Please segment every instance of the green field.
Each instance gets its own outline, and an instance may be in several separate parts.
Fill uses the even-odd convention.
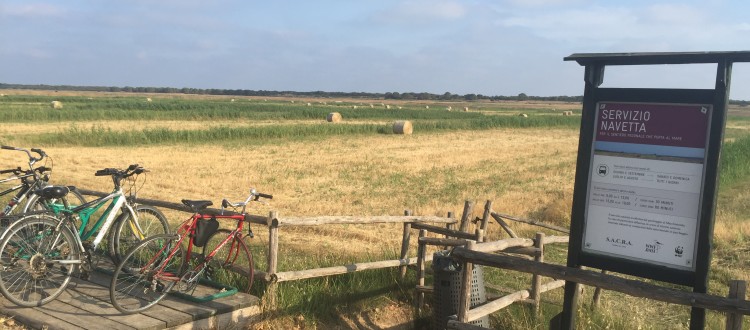
[[[481,216],[481,203],[492,199],[496,211],[564,226],[569,225],[581,104],[569,103],[493,102],[454,102],[432,103],[379,100],[331,99],[306,100],[216,97],[191,97],[176,95],[131,96],[127,94],[25,95],[13,93],[0,97],[0,143],[22,147],[41,147],[55,157],[55,179],[92,189],[112,186],[91,174],[99,168],[139,162],[153,171],[141,195],[157,199],[206,198],[217,200],[246,190],[249,183],[275,196],[271,207],[286,215],[397,215],[407,208],[424,215],[444,215],[446,211],[460,212],[465,199],[478,201],[474,216]],[[280,312],[268,316],[272,328],[334,325],[337,317],[388,306],[411,311],[415,283],[412,271],[406,283],[397,281],[397,270],[381,270],[284,283],[279,287]],[[732,279],[750,280],[750,264],[744,256],[750,248],[750,192],[750,121],[742,109],[732,109],[722,153],[720,185],[710,286],[713,294],[725,296],[727,284]],[[287,253],[279,262],[280,272],[395,258],[399,253],[401,228],[397,226],[333,226],[304,228],[284,228],[281,249]],[[676,329],[684,327],[688,309],[607,292],[598,311],[581,310],[582,324],[591,329]],[[542,318],[536,319],[524,305],[515,305],[492,316],[493,325],[511,329],[546,328],[548,320],[560,310],[561,292],[546,295]],[[529,275],[489,269],[485,271],[486,281],[497,287],[520,289],[528,287]],[[410,120],[414,126],[413,136],[393,135],[392,124],[398,120]],[[0,167],[23,165],[21,154],[2,152]],[[567,251],[563,247],[548,249],[547,262],[564,264]],[[254,238],[253,255],[263,255],[266,240],[261,233]],[[539,227],[513,224],[521,236],[532,237]],[[723,322],[722,314],[709,313],[709,326],[714,329]],[[343,115],[342,123],[327,123],[325,117],[333,111]],[[495,223],[487,234],[492,240],[504,237]],[[411,317],[424,320],[429,317],[429,310]],[[51,101],[62,101],[63,109],[52,109]],[[264,257],[255,259],[261,270],[265,265]],[[263,285],[257,285],[254,293],[262,295]],[[562,111],[574,111],[574,116],[564,116]],[[294,317],[304,315],[301,326]]]

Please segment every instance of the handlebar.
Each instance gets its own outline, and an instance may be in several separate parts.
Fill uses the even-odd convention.
[[[121,170],[114,168],[106,168],[99,170],[95,171],[95,176],[111,176],[115,177],[124,178],[129,177],[133,175],[137,175],[148,171],[137,164],[131,164],[125,170]]]
[[[5,174],[10,173],[19,174],[23,171],[22,170],[20,167],[16,167],[18,168],[14,169],[0,170],[0,174]]]
[[[25,149],[6,145],[2,145],[0,148],[6,150],[11,150],[22,151],[26,153],[29,159],[29,171],[40,170],[38,169],[34,169],[33,166],[36,163],[43,160],[44,158],[48,156],[44,151],[38,148],[30,148],[31,152]],[[35,157],[30,153],[33,152],[39,155],[39,157]],[[46,171],[51,170],[50,168],[40,167],[45,169]],[[42,171],[38,171],[41,173]]]
[[[225,199],[222,200],[222,208],[235,207],[233,208],[239,207],[243,207],[243,213],[245,207],[249,202],[254,201],[259,201],[260,198],[273,199],[273,195],[262,193],[257,192],[254,188],[251,188],[250,193],[247,199],[243,202],[232,203]]]

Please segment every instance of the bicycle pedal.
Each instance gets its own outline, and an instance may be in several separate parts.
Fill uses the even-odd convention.
[[[90,276],[89,272],[84,271],[82,272],[81,272],[79,276],[81,278],[79,279],[85,280],[89,280]]]

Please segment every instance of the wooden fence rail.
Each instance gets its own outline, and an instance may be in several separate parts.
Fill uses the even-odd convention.
[[[470,277],[470,271],[474,264],[507,269],[550,277],[558,280],[547,285],[556,284],[562,280],[588,285],[619,292],[633,296],[657,300],[664,302],[708,309],[727,313],[730,315],[750,315],[750,301],[744,300],[744,292],[727,298],[707,294],[690,292],[664,287],[636,280],[632,280],[598,272],[528,260],[512,256],[498,255],[474,250],[471,243],[466,247],[461,247],[454,249],[452,256],[459,258],[464,264],[464,277]],[[464,323],[477,319],[491,312],[489,307],[482,306],[481,308],[469,309],[468,303],[470,292],[469,287],[462,287],[461,306],[468,305],[464,308],[459,310],[457,317],[458,321]],[[737,316],[733,316],[727,323],[728,329],[730,322],[734,328],[740,322],[736,321]],[[522,296],[524,293],[516,293]],[[737,292],[742,291],[741,287]]]

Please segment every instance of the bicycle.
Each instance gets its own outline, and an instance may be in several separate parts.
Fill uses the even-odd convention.
[[[113,192],[108,195],[72,208],[63,198],[71,191],[66,186],[52,186],[41,189],[37,194],[46,199],[62,199],[63,204],[53,203],[48,205],[52,211],[30,213],[9,226],[0,244],[0,291],[7,299],[20,306],[40,306],[55,299],[64,290],[73,274],[78,272],[81,278],[87,278],[97,262],[100,254],[96,249],[109,234],[108,254],[116,265],[121,258],[122,253],[148,236],[170,232],[167,219],[158,209],[143,205],[131,205],[121,186],[122,180],[146,172],[143,167],[132,165],[125,170],[107,168],[96,172],[95,176],[111,176],[114,186]],[[91,215],[109,203],[108,207],[93,225],[87,229]],[[87,241],[96,234],[92,242]],[[133,178],[131,187],[136,184]],[[80,225],[75,227],[79,219]]]
[[[221,212],[207,212],[206,208],[212,205],[212,201],[202,200],[181,200],[194,214],[180,225],[175,234],[149,237],[131,249],[115,269],[110,286],[110,294],[111,302],[118,311],[127,314],[141,312],[155,305],[167,294],[174,289],[184,293],[193,292],[201,279],[220,279],[232,281],[239,291],[249,292],[254,280],[253,258],[243,238],[248,237],[253,238],[253,232],[248,224],[248,235],[243,234],[247,204],[260,198],[273,199],[272,195],[260,193],[252,188],[248,197],[244,202],[232,203],[223,199]],[[236,226],[233,230],[219,229],[218,219],[236,220]],[[238,213],[225,214],[224,210],[230,207],[243,209]],[[196,256],[192,256],[194,247],[203,247],[202,252]]]
[[[20,213],[26,213],[33,210],[44,210],[47,202],[56,202],[56,200],[47,201],[40,200],[39,196],[34,194],[34,191],[49,185],[49,173],[52,169],[51,167],[41,166],[35,168],[34,165],[46,158],[51,159],[43,150],[34,148],[30,151],[26,149],[2,145],[0,149],[22,151],[26,153],[28,157],[28,170],[23,170],[19,167],[12,169],[0,170],[0,174],[8,174],[12,172],[13,176],[0,180],[0,184],[20,180],[20,184],[14,186],[0,192],[0,197],[15,192],[16,193],[7,204],[0,213],[0,217],[5,217],[14,214],[18,207],[23,204],[24,200],[28,200]],[[73,187],[69,185],[74,202],[78,205],[82,204],[86,202],[85,198]],[[34,157],[31,152],[37,153],[40,157]],[[8,225],[7,220],[3,222],[3,227]]]

